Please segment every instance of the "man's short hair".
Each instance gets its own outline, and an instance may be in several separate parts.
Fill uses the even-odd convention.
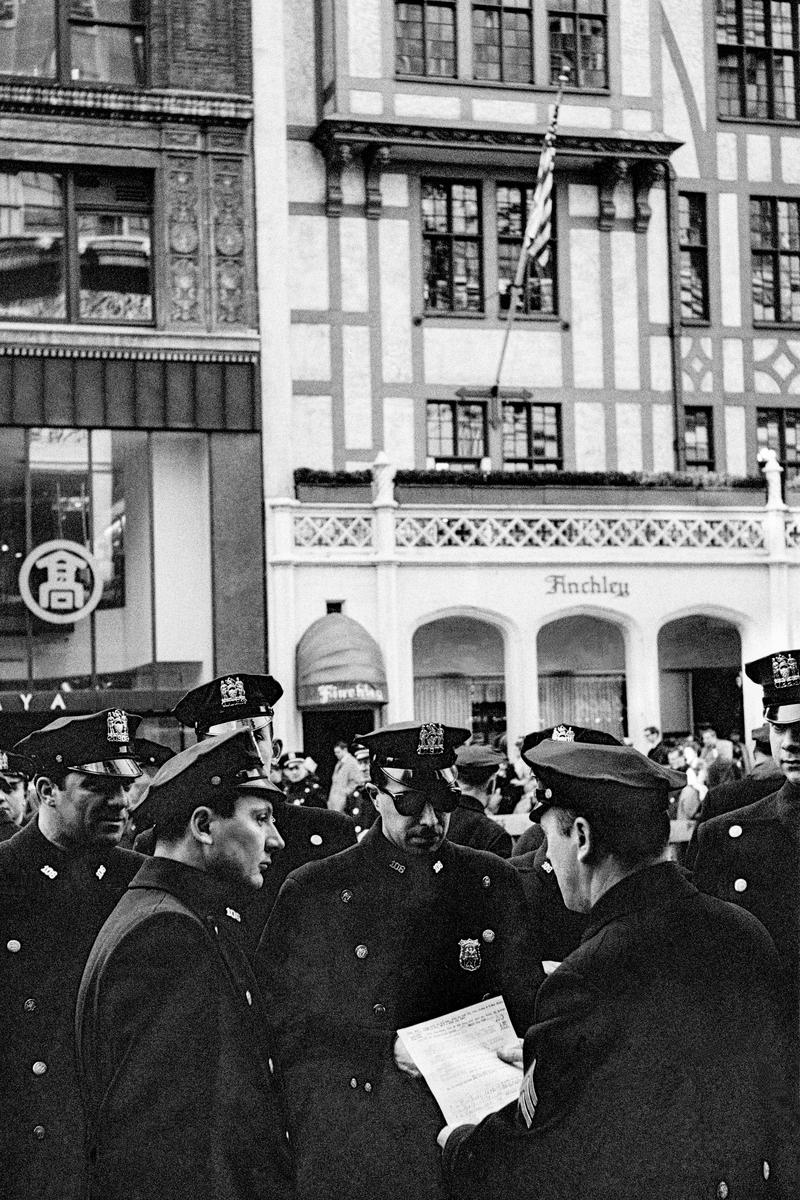
[[[156,822],[155,829],[156,839],[165,841],[172,844],[180,840],[186,832],[191,818],[191,813],[187,819],[186,812],[178,808],[166,813]],[[237,800],[252,793],[226,791],[218,796],[198,802],[197,807],[208,807],[219,817],[223,819],[230,818],[234,813]]]
[[[334,744],[334,748],[343,748],[347,751],[349,743],[343,739],[338,739]]]
[[[607,802],[602,812],[597,811],[556,808],[555,812],[559,830],[564,835],[568,834],[578,816],[584,817],[590,826],[598,855],[611,855],[627,868],[634,867],[662,852],[668,843],[670,834],[670,821],[667,811],[640,811],[632,821],[629,806],[624,802],[618,806]]]

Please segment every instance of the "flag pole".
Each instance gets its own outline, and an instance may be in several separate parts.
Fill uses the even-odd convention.
[[[511,290],[509,312],[494,384],[490,389],[491,403],[490,422],[495,429],[500,426],[500,407],[499,398],[501,378],[509,340],[516,314],[518,296],[524,285],[530,239],[526,230]],[[540,159],[540,167],[545,150],[554,141],[559,110],[563,97],[564,88],[569,78],[569,67],[564,63],[559,78],[559,86],[551,119],[543,143]]]

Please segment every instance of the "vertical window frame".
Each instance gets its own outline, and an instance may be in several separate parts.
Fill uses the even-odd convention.
[[[483,462],[488,458],[489,437],[488,422],[488,406],[486,401],[476,397],[460,397],[456,398],[439,399],[429,398],[426,402],[426,459],[434,462],[434,469],[442,471],[479,471]],[[469,408],[479,409],[481,416],[481,455],[459,455],[459,410]],[[433,407],[450,409],[453,434],[451,454],[433,453],[429,438],[429,425],[430,412]]]
[[[481,179],[475,179],[425,176],[420,179],[420,204],[422,264],[423,304],[425,316],[473,317],[486,315],[485,268],[485,245],[483,183]],[[477,246],[478,282],[478,306],[461,308],[455,306],[455,282],[453,245],[459,241]],[[425,270],[426,254],[426,245],[446,241],[448,246],[448,286],[449,302],[448,307],[431,307],[425,295],[428,277]],[[456,186],[474,188],[477,211],[478,232],[474,234],[456,233],[454,229],[453,210],[453,190]],[[446,232],[427,232],[425,226],[426,187],[446,189]]]
[[[681,297],[681,324],[707,324],[710,319],[708,212],[707,199],[705,192],[681,191],[678,196],[679,224],[680,289]],[[702,284],[701,313],[692,313],[684,311],[683,291],[684,263],[689,262],[691,268],[697,271]],[[690,209],[693,202],[699,203],[702,230],[698,241],[685,238],[681,200],[688,200]],[[690,223],[687,228],[692,228]]]
[[[570,67],[570,77],[566,90],[608,92],[610,88],[609,69],[609,8],[607,0],[603,0],[603,13],[592,12],[586,0],[562,0],[552,3],[548,0],[546,11],[548,49],[549,79],[550,86],[557,86],[558,76],[563,68],[565,55],[561,54],[561,63],[555,64],[553,59],[552,21],[560,17],[568,17],[572,20],[575,52],[573,61]],[[597,20],[603,24],[603,83],[585,83],[582,46],[586,38],[582,31],[582,21]]]
[[[751,301],[754,325],[758,327],[779,325],[790,327],[800,325],[800,198],[776,196],[750,195],[749,203]],[[768,261],[771,273],[773,316],[756,316],[756,267]],[[782,264],[794,259],[798,284],[796,316],[784,311]],[[772,239],[768,245],[755,245],[753,233],[754,206],[769,205]],[[781,247],[780,220],[780,207],[783,203],[794,207],[797,242],[795,246]],[[790,269],[788,279],[792,280]]]
[[[518,262],[530,213],[530,207],[535,191],[535,181],[522,184],[519,180],[495,179],[493,183],[498,294],[498,314],[501,320],[506,320],[510,311],[511,286],[513,282],[513,270]],[[535,266],[530,260],[527,266],[522,300],[515,317],[555,318],[559,315],[558,256],[557,193],[556,178],[554,177],[551,195],[551,234],[549,242],[550,256],[548,264],[549,276],[552,286],[552,308],[548,310],[531,306],[531,294],[535,273]],[[500,188],[520,190],[522,216],[520,237],[500,233],[498,195]],[[512,273],[507,291],[501,295],[499,291],[501,268],[500,246],[510,246],[515,248]],[[503,303],[507,296],[508,304]]]
[[[734,7],[736,41],[720,41],[720,28],[719,13],[716,25],[717,67],[717,112],[722,119],[767,122],[788,122],[794,124],[800,119],[800,4],[795,0],[790,0],[791,45],[788,49],[775,44],[773,24],[773,11],[782,0],[764,0],[764,26],[765,36],[763,44],[748,41],[745,26],[745,6],[742,0],[730,0]],[[777,60],[787,60],[792,63],[794,90],[794,114],[776,113],[776,79],[783,74],[776,71]],[[766,112],[759,112],[749,103],[748,86],[753,64],[764,63],[766,86]],[[721,66],[723,57],[735,58],[737,87],[735,112],[724,109],[721,85],[723,76]]]
[[[471,0],[470,23],[472,70],[472,79],[484,83],[494,83],[498,85],[535,86],[534,8],[532,0]],[[496,13],[498,17],[498,31],[499,75],[497,79],[486,76],[479,75],[477,69],[477,44],[475,34],[475,18],[478,13]],[[528,25],[529,44],[527,60],[527,72],[526,79],[508,78],[506,66],[506,15],[522,13],[527,17]]]
[[[70,0],[51,0],[53,12],[53,29],[55,61],[55,71],[52,77],[19,74],[10,72],[0,74],[0,79],[34,82],[39,85],[119,89],[120,84],[113,79],[103,80],[92,80],[73,78],[72,46],[72,30],[79,28],[122,29],[132,31],[141,31],[142,44],[142,81],[124,85],[138,91],[146,90],[150,85],[151,56],[150,41],[150,19],[149,4],[145,3],[143,17],[139,21],[72,15]]]
[[[800,476],[800,409],[787,409],[775,407],[757,407],[756,412],[756,442],[758,451],[765,448],[775,449],[784,472],[784,481]],[[762,437],[762,417],[765,424],[773,420],[776,427],[778,445],[773,445],[768,436]],[[787,418],[791,418],[795,438],[791,456],[789,455],[786,434]]]
[[[716,459],[714,439],[714,430],[713,409],[709,406],[685,406],[684,410],[685,422],[685,435],[684,442],[686,461],[686,468],[689,473],[713,473],[716,469]],[[706,431],[707,456],[703,457],[696,453],[696,447],[690,446],[690,437],[696,434],[699,416],[703,418],[700,424]]]
[[[516,398],[502,401],[503,426],[500,432],[500,440],[503,470],[528,471],[532,474],[563,470],[563,433],[561,404],[535,403],[524,399]],[[524,457],[506,456],[506,441],[505,420],[506,412],[511,409],[525,412],[527,453]],[[535,429],[534,415],[541,412],[546,421],[548,415],[552,415],[555,423],[556,456],[537,456],[534,452]]]
[[[394,27],[395,77],[403,79],[419,79],[454,80],[458,78],[459,68],[458,42],[459,32],[459,8],[460,0],[395,0],[393,10]],[[428,45],[428,14],[433,8],[446,9],[452,13],[453,46],[453,68],[451,74],[443,74],[429,70]],[[423,70],[422,74],[415,72],[401,70],[399,66],[400,37],[398,31],[398,8],[412,4],[421,8]]]

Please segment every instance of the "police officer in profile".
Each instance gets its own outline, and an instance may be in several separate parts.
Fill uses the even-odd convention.
[[[442,1130],[446,1176],[458,1200],[506,1200],[510,1197],[681,1200],[797,1196],[795,1130],[786,1082],[783,1034],[775,995],[779,961],[766,931],[751,915],[696,890],[676,863],[667,860],[669,791],[680,779],[630,747],[545,740],[527,754],[541,787],[537,811],[547,836],[549,856],[567,906],[589,916],[580,946],[548,977],[539,991],[534,1022],[525,1037],[520,1098],[476,1125]]]
[[[238,940],[240,892],[259,889],[283,843],[273,821],[272,798],[278,795],[248,730],[235,730],[197,744],[175,756],[154,776],[145,801],[156,833],[156,846],[99,932],[82,977],[76,1008],[78,1062],[87,1122],[88,1200],[290,1200],[293,1193],[291,1167],[281,1106],[273,1081],[265,1011],[252,970]]]
[[[505,756],[490,746],[482,745],[466,745],[458,747],[456,760],[460,796],[458,806],[451,815],[447,836],[453,842],[492,852],[503,858],[510,858],[513,844],[510,836],[502,826],[485,814],[490,798],[490,784],[506,761]]]
[[[754,914],[770,932],[781,958],[788,1013],[795,1036],[795,1051],[798,1058],[800,975],[800,649],[775,652],[745,665],[746,675],[763,688],[764,717],[769,726],[772,754],[782,773],[782,785],[755,802],[706,821],[699,827],[693,877],[699,889],[744,907]]]
[[[364,1200],[439,1198],[442,1190],[435,1136],[442,1121],[437,1104],[397,1039],[397,1030],[502,993],[517,1030],[527,1027],[542,974],[541,961],[516,874],[496,855],[452,844],[446,836],[451,815],[459,803],[455,752],[469,731],[434,723],[400,723],[360,737],[370,752],[373,799],[379,818],[355,847],[321,862],[308,864],[287,877],[265,931],[256,964],[270,1007],[284,1085],[291,1140],[297,1162],[297,1200]]]
[[[142,812],[141,805],[151,782],[158,770],[174,756],[175,752],[169,747],[145,738],[137,737],[133,743],[133,753],[142,773],[133,783],[129,791],[128,808],[128,822],[121,844],[126,848],[133,848],[142,853],[152,854],[153,846],[144,841],[137,846],[135,841],[138,831],[138,825]]]
[[[13,836],[24,825],[27,803],[27,790],[33,771],[31,761],[24,756],[0,749],[0,841],[4,841]]]
[[[0,1057],[0,1092],[3,1098],[3,1118],[0,1136],[0,1175],[4,1200],[76,1200],[83,1195],[83,1122],[74,1051],[74,1007],[82,969],[98,930],[143,861],[141,857],[117,847],[125,826],[128,791],[140,772],[131,746],[140,718],[115,708],[87,716],[62,717],[23,739],[15,749],[31,760],[39,806],[37,814],[0,848],[0,1009],[3,1014],[3,1053]]]
[[[193,728],[199,740],[239,729],[249,730],[254,737],[263,762],[269,769],[273,764],[273,722],[274,706],[283,694],[283,687],[270,675],[238,674],[219,677],[188,692],[175,707],[173,714],[180,723]],[[325,807],[308,807],[295,805],[276,795],[273,800],[275,823],[286,846],[264,881],[264,885],[246,909],[247,932],[255,946],[283,881],[290,872],[305,863],[326,857],[355,844],[356,838],[353,822],[342,814],[330,811]]]

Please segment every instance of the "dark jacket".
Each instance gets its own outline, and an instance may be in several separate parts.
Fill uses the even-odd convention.
[[[14,822],[11,818],[3,814],[0,814],[0,841],[6,841],[18,833],[21,827]]]
[[[518,873],[529,909],[534,929],[540,944],[544,960],[560,962],[577,948],[588,922],[587,914],[570,911],[565,906],[555,873],[547,857],[547,845],[545,840],[536,851],[512,856],[510,863]]]
[[[346,797],[344,812],[352,821],[356,835],[366,831],[375,821],[378,815],[373,802],[368,785],[362,783],[351,791]]]
[[[91,1200],[284,1200],[292,1195],[292,1179],[283,1118],[272,1082],[265,1014],[256,981],[236,939],[240,913],[225,902],[228,889],[203,872],[163,857],[147,860],[99,934],[84,971],[75,1014],[79,1067],[86,1111]]]
[[[785,782],[780,790],[752,804],[708,821],[700,827],[693,873],[694,882],[702,891],[746,908],[760,920],[773,938],[782,962],[785,993],[792,1021],[797,1031],[800,959],[800,790]]]
[[[286,880],[265,932],[257,965],[275,1024],[301,1200],[427,1200],[440,1194],[439,1153],[435,1140],[443,1118],[426,1084],[399,1071],[392,1059],[396,1030],[502,993],[517,1029],[524,1029],[532,1016],[535,994],[542,977],[540,954],[532,938],[520,885],[511,867],[496,856],[445,842],[435,856],[407,856],[385,838],[376,823],[357,846],[325,861],[303,867]]]
[[[448,831],[448,839],[455,843],[490,852],[507,859],[511,857],[513,843],[511,838],[504,828],[489,817],[478,799],[462,793],[458,807],[451,815]]]
[[[301,806],[327,808],[327,797],[318,778],[315,774],[310,774],[295,782],[288,782],[284,784],[284,790],[287,802],[292,805]]]
[[[702,803],[686,854],[685,864],[690,870],[693,866],[696,858],[700,825],[713,818],[750,805],[767,795],[772,794],[780,789],[784,781],[784,776],[778,767],[771,763],[760,763],[751,774],[743,779],[730,781],[708,791]]]
[[[573,1200],[577,1197],[605,1200],[696,1200],[726,1196],[755,1200],[770,1196],[797,1197],[792,1144],[795,1128],[788,1106],[782,1058],[782,1033],[773,998],[778,962],[770,939],[751,915],[699,893],[672,862],[642,869],[610,889],[594,906],[581,946],[542,984],[534,1024],[525,1037],[523,1095],[528,1121],[516,1101],[476,1126],[462,1126],[448,1139],[444,1169],[458,1200]]]
[[[36,818],[0,846],[0,1009],[3,1021],[0,1079],[3,1113],[0,1125],[0,1189],[5,1200],[72,1200],[83,1193],[83,1121],[74,1052],[74,1009],[81,973],[98,931],[144,860],[137,854],[108,847],[73,854],[60,849],[41,835]]]

